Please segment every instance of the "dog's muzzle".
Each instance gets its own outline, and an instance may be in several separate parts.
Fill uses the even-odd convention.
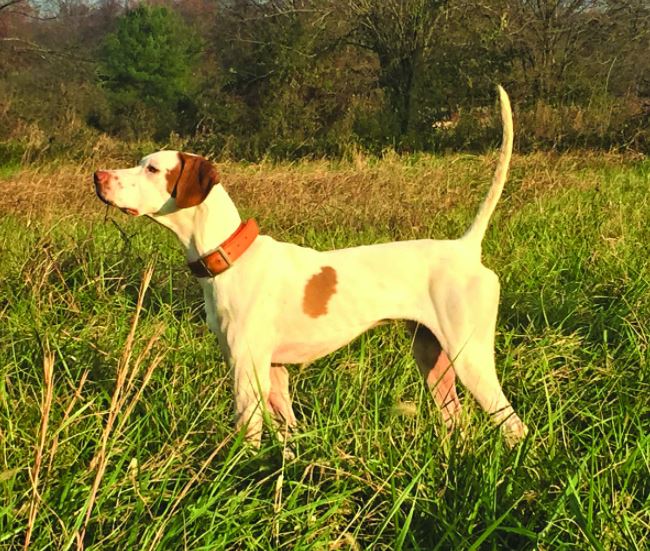
[[[101,201],[108,205],[113,205],[113,203],[107,199],[105,195],[106,191],[106,187],[110,179],[110,174],[105,171],[96,171],[93,176],[96,194]]]

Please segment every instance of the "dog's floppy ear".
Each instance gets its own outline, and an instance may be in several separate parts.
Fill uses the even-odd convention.
[[[171,196],[175,198],[178,208],[186,208],[195,206],[203,202],[214,185],[218,183],[220,178],[216,169],[212,163],[205,158],[178,152],[179,161],[177,166],[167,174],[167,189]]]

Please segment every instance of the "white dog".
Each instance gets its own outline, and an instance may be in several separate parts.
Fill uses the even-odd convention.
[[[263,422],[263,408],[268,408],[276,419],[292,427],[295,423],[288,388],[288,374],[283,364],[310,362],[335,350],[383,320],[407,320],[414,335],[413,354],[449,427],[461,411],[455,387],[455,374],[504,432],[510,443],[523,437],[528,431],[504,395],[495,371],[494,338],[500,287],[496,274],[481,264],[481,242],[504,185],[512,152],[512,115],[507,93],[499,86],[503,134],[500,157],[490,189],[471,227],[461,239],[440,241],[427,239],[380,244],[322,252],[261,236],[253,219],[244,223],[220,181],[216,168],[205,158],[173,151],[160,151],[147,156],[134,168],[96,171],[93,178],[99,199],[135,216],[146,215],[174,231],[184,246],[190,267],[203,289],[208,325],[216,335],[233,373],[237,427],[245,427],[247,440],[259,446]]]

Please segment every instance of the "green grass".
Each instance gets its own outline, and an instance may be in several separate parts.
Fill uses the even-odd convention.
[[[19,173],[21,170],[21,166],[19,162],[15,162],[13,163],[0,165],[0,179],[7,178]]]
[[[485,263],[501,276],[502,296],[497,338],[497,366],[506,393],[531,430],[528,440],[511,450],[468,394],[461,397],[471,420],[465,439],[446,435],[409,354],[409,342],[401,325],[383,326],[313,365],[291,368],[291,386],[300,427],[293,440],[297,459],[284,462],[281,445],[266,437],[260,452],[252,456],[233,432],[229,376],[216,342],[204,323],[200,290],[186,270],[175,238],[152,223],[113,214],[115,223],[102,219],[102,210],[26,216],[21,212],[5,212],[0,228],[0,545],[15,549],[23,544],[34,494],[30,478],[39,441],[45,358],[51,352],[54,365],[53,393],[38,484],[37,510],[31,537],[31,549],[72,549],[85,518],[97,466],[91,463],[100,445],[144,274],[150,262],[155,267],[135,332],[130,366],[141,366],[107,441],[107,462],[84,538],[85,549],[101,549],[646,549],[650,544],[650,388],[649,373],[650,273],[649,266],[650,163],[596,158],[588,160],[518,159],[483,246]],[[431,194],[458,198],[453,204],[424,205],[418,198],[430,192],[420,181],[451,161],[425,158],[401,165],[414,188],[402,187],[405,201],[386,207],[383,189],[361,186],[356,196],[334,195],[305,222],[286,206],[287,197],[277,192],[261,203],[255,187],[236,192],[247,214],[259,212],[261,223],[279,237],[321,248],[416,236],[458,236],[472,217],[487,184],[472,178],[488,161],[458,157],[452,164],[464,177],[431,188]],[[356,183],[355,169],[315,166],[276,169],[306,183],[295,211],[318,203],[329,178]],[[401,168],[395,159],[387,166],[358,168],[388,182]],[[146,370],[160,359],[145,387]],[[257,169],[241,167],[239,180]]]

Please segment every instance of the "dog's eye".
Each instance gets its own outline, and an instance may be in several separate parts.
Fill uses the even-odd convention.
[[[154,174],[160,172],[158,171],[160,170],[152,165],[147,165],[146,169],[147,171],[148,172]]]

